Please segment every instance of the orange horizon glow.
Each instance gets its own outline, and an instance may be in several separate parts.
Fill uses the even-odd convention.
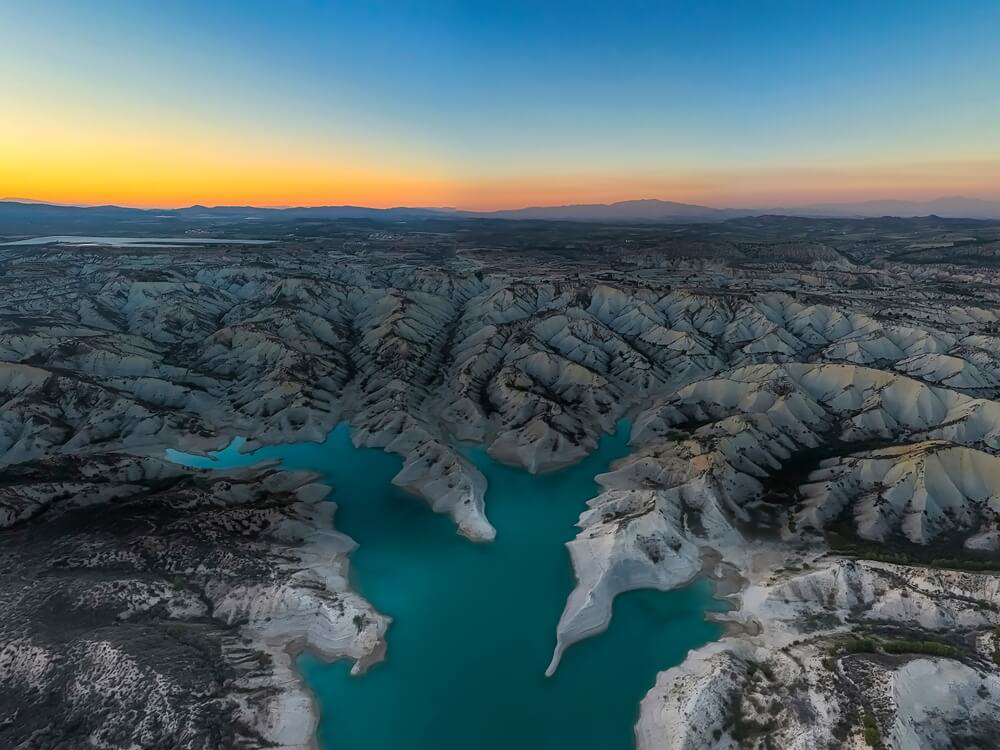
[[[346,149],[319,142],[290,142],[279,135],[227,130],[176,119],[158,122],[144,113],[140,120],[115,119],[88,109],[34,102],[27,97],[8,119],[0,120],[0,196],[81,205],[116,205],[167,209],[196,205],[314,206],[331,205],[450,207],[482,211],[577,203],[602,203],[649,198],[729,208],[775,208],[813,203],[895,199],[923,200],[953,195],[1000,200],[1000,151],[981,158],[950,154],[916,160],[902,154],[838,160],[830,155],[762,166],[763,159],[740,166],[727,166],[705,156],[703,165],[695,155],[680,155],[675,166],[643,169],[624,157],[620,168],[610,158],[599,168],[558,163],[532,163],[525,158],[482,160],[468,166],[441,149],[412,150],[409,143],[369,143],[358,137]]]
[[[980,1],[959,10],[942,3],[907,4],[907,13],[870,3],[743,5],[706,3],[456,4],[432,13],[421,5],[391,4],[393,11],[349,3],[213,3],[149,4],[112,0],[96,4],[54,0],[18,0],[5,4],[0,44],[0,196],[63,203],[173,208],[194,205],[434,207],[487,210],[652,198],[724,208],[790,208],[811,203],[930,199],[955,195],[1000,201],[1000,48],[996,43],[1000,5]]]
[[[166,209],[199,205],[306,206],[331,205],[446,207],[481,211],[652,198],[724,208],[777,208],[816,203],[889,199],[924,200],[953,195],[1000,200],[1000,143],[977,128],[978,136],[958,146],[931,152],[901,138],[889,148],[845,148],[750,154],[737,149],[727,156],[704,146],[696,151],[669,150],[649,161],[623,147],[593,159],[599,166],[575,155],[576,149],[539,155],[537,145],[501,157],[487,153],[460,154],[435,141],[418,143],[406,138],[380,139],[355,128],[338,135],[291,138],[282,130],[271,131],[190,117],[181,112],[160,113],[137,109],[107,112],[62,90],[58,98],[21,87],[0,124],[0,196],[81,205],[116,205]]]
[[[911,164],[878,167],[812,168],[728,171],[676,172],[671,175],[599,172],[556,175],[460,177],[446,172],[430,174],[368,170],[357,167],[327,167],[288,162],[171,159],[162,155],[137,163],[136,154],[124,159],[101,153],[93,158],[66,155],[60,160],[39,160],[11,155],[0,162],[0,197],[79,205],[111,205],[168,209],[199,205],[305,206],[352,205],[385,208],[402,206],[443,207],[480,211],[581,203],[602,203],[651,198],[723,208],[791,207],[813,203],[844,202],[891,199],[926,200],[955,195],[988,200],[1000,199],[994,175],[1000,174],[1000,161],[974,164],[962,163]]]

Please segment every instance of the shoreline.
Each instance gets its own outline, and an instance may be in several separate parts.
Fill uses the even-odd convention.
[[[304,671],[298,666],[299,659],[304,655],[308,655],[327,665],[351,659],[347,655],[326,653],[319,649],[311,648],[301,638],[283,645],[279,649],[288,660],[288,668],[295,675],[300,692],[308,700],[309,712],[307,718],[311,725],[308,744],[303,746],[304,750],[321,750],[319,739],[319,729],[323,714],[322,705],[317,693],[311,686]],[[369,668],[384,660],[387,649],[387,642],[383,639],[377,652],[372,654],[372,659],[354,659],[350,672],[353,678],[362,678]]]
[[[307,701],[308,715],[302,714],[302,721],[308,720],[312,731],[308,746],[309,750],[320,750],[320,731],[323,715],[323,707],[318,691],[313,688],[299,662],[304,655],[323,664],[332,664],[350,657],[340,652],[334,652],[315,647],[301,637],[284,645],[282,650],[288,666],[296,675],[296,686],[299,692]],[[704,578],[710,587],[709,599],[724,603],[729,608],[735,606],[732,597],[734,592],[740,589],[744,580],[731,566],[719,566],[721,555],[707,547],[702,550],[701,568],[680,584],[658,589],[653,587],[639,587],[635,590],[647,589],[664,593],[689,587]],[[361,658],[352,660],[351,677],[361,677],[372,666],[385,659],[388,645],[386,632],[376,648]],[[725,612],[712,610],[710,600],[702,607],[701,618],[707,622],[713,622],[714,616],[725,617]],[[353,566],[349,566],[349,581],[351,590],[359,596],[365,596],[359,581],[353,580]],[[319,480],[331,489],[330,497],[322,502],[332,502],[337,489],[334,481]],[[656,676],[669,666],[652,671],[650,687],[655,684]],[[610,620],[601,631],[589,634],[588,638],[596,636],[611,627],[614,620]],[[613,461],[611,466],[625,459],[627,455]],[[569,558],[567,546],[570,540],[563,544],[565,553]],[[723,629],[718,638],[725,637],[727,631]],[[637,701],[635,706],[637,718],[640,705]],[[687,653],[705,645],[703,644],[691,648]],[[714,637],[705,642],[710,643],[718,639]],[[480,543],[487,540],[471,539]],[[525,471],[523,466],[514,467]]]

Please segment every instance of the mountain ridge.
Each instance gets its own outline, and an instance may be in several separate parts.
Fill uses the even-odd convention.
[[[171,218],[194,220],[228,219],[283,220],[383,219],[388,220],[431,219],[482,219],[636,223],[697,223],[766,215],[824,218],[876,218],[886,216],[905,218],[933,215],[945,218],[958,218],[1000,220],[1000,202],[962,196],[947,196],[925,201],[912,201],[893,199],[836,203],[819,203],[787,207],[757,208],[722,208],[656,199],[639,199],[605,203],[585,203],[482,211],[442,208],[400,206],[385,208],[350,205],[297,206],[285,207],[227,206],[207,206],[196,204],[188,207],[168,209],[127,207],[108,204],[84,206],[37,201],[30,199],[0,200],[0,227],[5,220],[78,219]]]

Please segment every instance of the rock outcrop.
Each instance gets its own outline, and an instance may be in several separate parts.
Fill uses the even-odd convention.
[[[171,746],[181,748],[265,747],[302,748],[310,747],[317,719],[295,673],[291,653],[305,647],[328,658],[352,658],[356,672],[381,656],[387,620],[347,587],[347,556],[354,542],[331,529],[335,504],[325,500],[328,490],[307,474],[270,471],[196,472],[150,457],[94,453],[85,458],[58,456],[8,467],[0,493],[6,513],[0,559],[5,574],[0,580],[0,705],[5,718],[2,737],[8,747],[61,747],[88,743],[98,747]]]
[[[483,444],[495,459],[541,473],[578,461],[623,417],[631,418],[633,454],[598,479],[603,491],[589,503],[568,551],[578,580],[559,622],[551,673],[566,647],[609,626],[615,595],[634,588],[673,589],[701,572],[741,583],[729,614],[732,633],[661,676],[643,704],[637,735],[641,748],[845,747],[875,733],[890,747],[950,747],[947,737],[995,739],[997,592],[989,555],[1000,547],[997,498],[1000,439],[1000,308],[993,270],[907,262],[892,238],[850,245],[836,237],[764,241],[774,230],[765,219],[719,228],[742,239],[684,241],[688,256],[651,258],[649,249],[576,257],[472,247],[425,256],[413,249],[357,249],[325,239],[198,253],[153,249],[5,248],[0,258],[0,551],[5,569],[0,650],[0,703],[10,717],[0,730],[16,746],[59,747],[66,738],[40,724],[48,695],[65,691],[60,710],[75,737],[103,746],[301,747],[309,743],[316,717],[292,670],[288,646],[353,660],[358,671],[380,655],[387,621],[347,586],[349,540],[332,530],[333,505],[312,477],[259,468],[209,476],[162,462],[166,447],[204,453],[245,435],[249,444],[319,440],[345,420],[357,444],[382,448],[403,458],[395,483],[453,519],[459,532],[477,541],[493,539],[484,477],[454,447],[462,440]],[[912,564],[894,565],[831,555],[825,536],[834,527],[858,544],[877,542]],[[954,566],[979,562],[980,573],[937,570],[912,550],[949,543]],[[929,679],[944,687],[918,700],[916,686]]]

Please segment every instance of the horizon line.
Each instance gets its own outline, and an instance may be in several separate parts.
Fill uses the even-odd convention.
[[[801,202],[789,202],[778,205],[714,205],[710,203],[694,203],[668,198],[642,197],[603,202],[534,203],[511,208],[466,208],[455,206],[438,206],[397,204],[387,205],[370,205],[362,203],[321,203],[281,204],[227,203],[209,204],[197,202],[168,206],[152,204],[103,202],[99,203],[83,203],[19,197],[1,197],[0,203],[12,203],[70,208],[121,208],[150,211],[172,211],[196,208],[214,209],[235,208],[282,211],[301,209],[349,208],[382,211],[411,210],[481,214],[512,212],[536,209],[549,209],[598,206],[608,207],[634,203],[650,203],[671,204],[720,211],[763,211],[853,205],[857,206],[884,203],[928,204],[942,201],[955,200],[1000,204],[1000,199],[964,194],[948,194],[924,199],[886,197],[855,200],[832,200]]]

